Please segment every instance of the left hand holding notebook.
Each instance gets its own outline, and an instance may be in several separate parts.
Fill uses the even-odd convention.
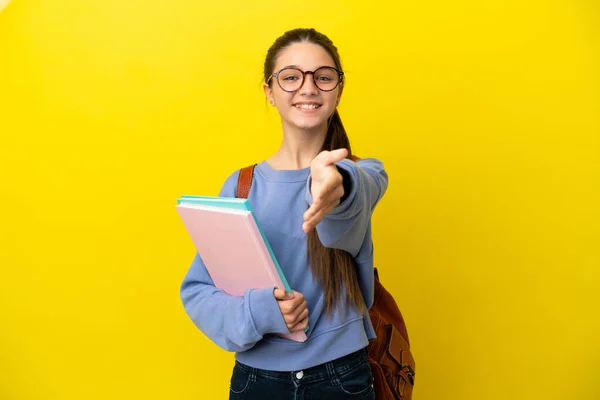
[[[333,151],[323,151],[313,160],[310,167],[311,171],[311,186],[310,188],[313,199],[313,203],[309,209],[304,213],[304,222],[302,228],[304,232],[308,232],[316,227],[317,224],[332,210],[339,204],[344,194],[343,179],[335,164],[347,157],[348,153],[347,149],[338,149]]]
[[[290,293],[282,289],[274,289],[274,295],[278,302],[279,307],[286,324],[286,325],[290,332],[304,331],[308,325],[308,312],[307,303],[304,297],[301,293],[294,291]]]

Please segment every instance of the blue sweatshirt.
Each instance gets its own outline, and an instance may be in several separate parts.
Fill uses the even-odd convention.
[[[240,362],[256,368],[281,371],[301,370],[333,360],[365,347],[376,336],[368,314],[363,315],[353,307],[346,307],[343,300],[330,317],[325,312],[323,287],[313,277],[307,255],[307,234],[302,231],[303,215],[312,201],[310,189],[310,168],[295,170],[276,170],[263,160],[256,166],[251,190],[248,199],[291,288],[305,296],[309,313],[308,339],[303,344],[272,334],[289,332],[273,293],[274,287],[248,290],[243,296],[231,296],[215,287],[200,256],[196,253],[192,263],[182,283],[180,294],[185,310],[198,329],[219,346],[228,351],[236,352],[235,358]],[[372,306],[374,289],[373,262],[373,246],[371,232],[371,214],[387,189],[388,178],[381,162],[371,158],[356,162],[346,159],[335,164],[342,170],[346,187],[350,189],[342,203],[330,212],[316,227],[320,239],[324,246],[345,250],[353,256],[357,265],[360,288],[368,309]],[[218,196],[235,197],[239,171],[234,171],[225,182]]]

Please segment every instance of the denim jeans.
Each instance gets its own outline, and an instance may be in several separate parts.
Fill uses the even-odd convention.
[[[230,384],[230,400],[334,400],[351,399],[374,400],[375,396],[372,373],[368,361],[366,348],[333,361],[300,371],[283,372],[258,369],[236,362],[233,371]]]

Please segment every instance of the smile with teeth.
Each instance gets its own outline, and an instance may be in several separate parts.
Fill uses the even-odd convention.
[[[320,107],[320,105],[316,104],[295,104],[294,107],[301,109],[315,109]]]

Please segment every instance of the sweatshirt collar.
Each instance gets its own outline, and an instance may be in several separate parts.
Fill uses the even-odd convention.
[[[290,170],[279,170],[275,169],[269,164],[265,160],[257,164],[257,169],[267,180],[277,182],[303,182],[307,180],[310,174],[310,167],[300,169]]]

